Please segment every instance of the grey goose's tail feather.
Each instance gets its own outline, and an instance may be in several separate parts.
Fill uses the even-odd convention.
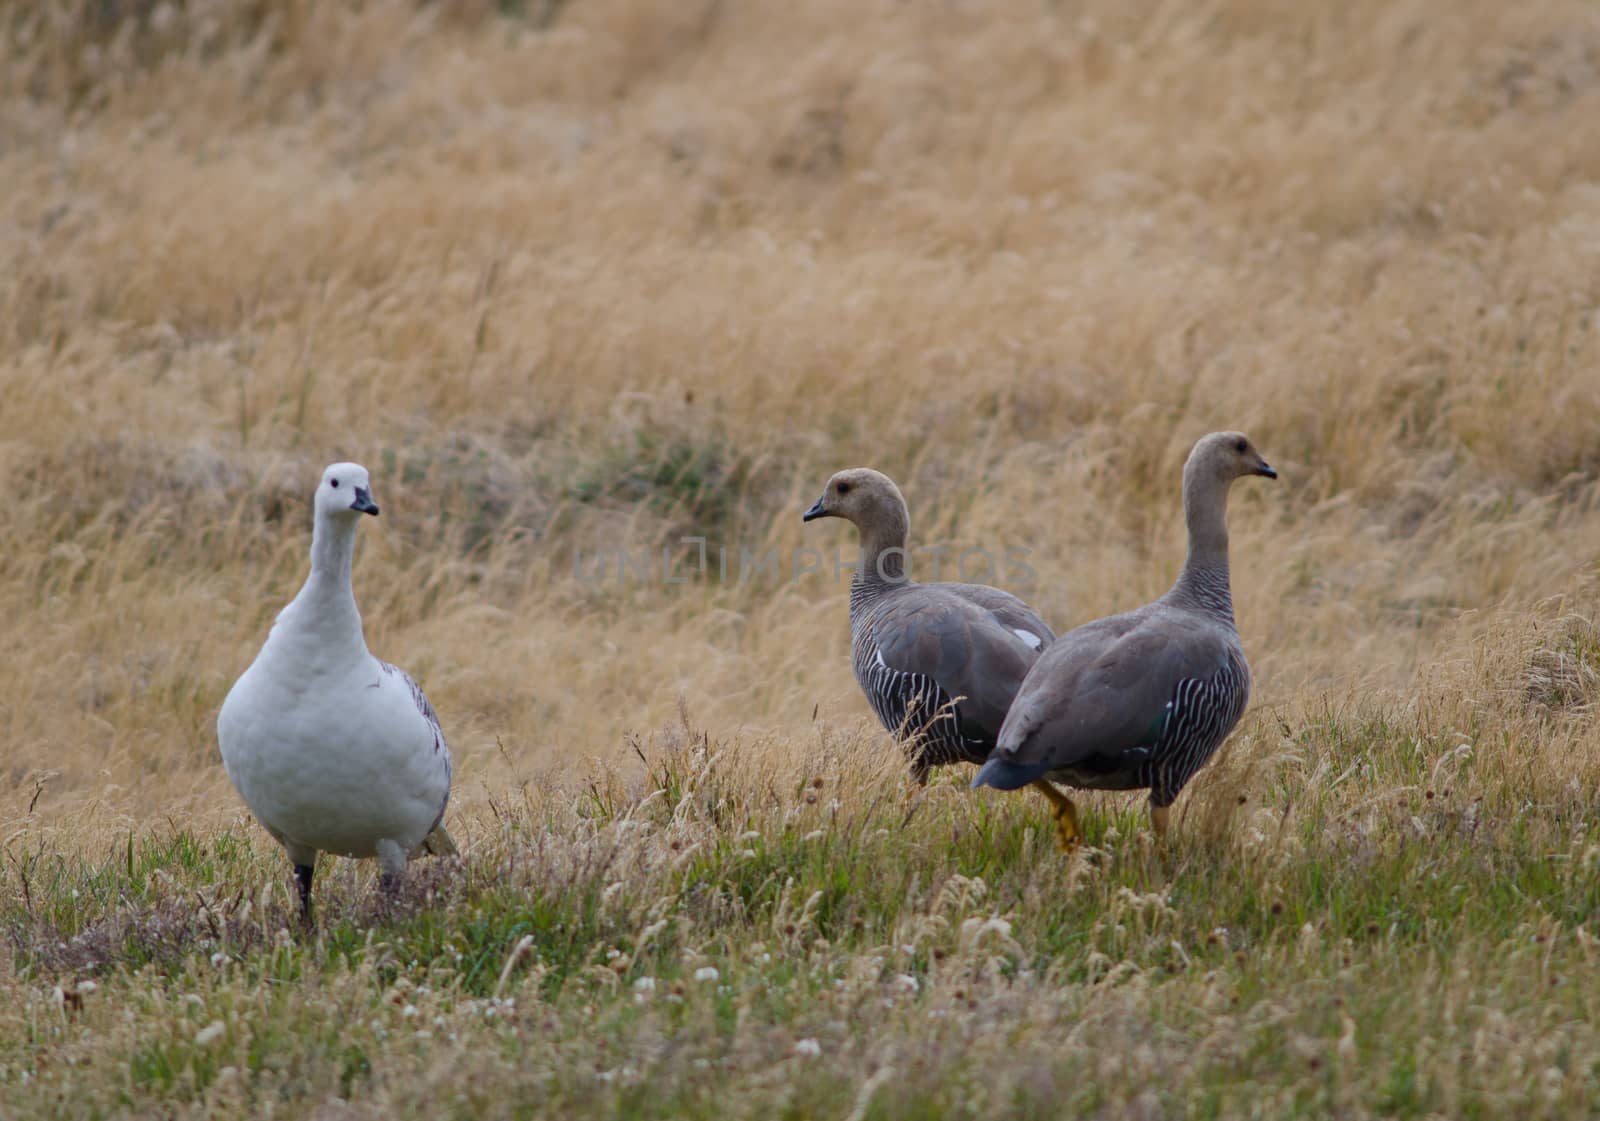
[[[1001,790],[1016,790],[1046,776],[1050,769],[1049,764],[1019,764],[1009,762],[1001,758],[991,757],[979,770],[970,784],[973,789],[988,786]]]

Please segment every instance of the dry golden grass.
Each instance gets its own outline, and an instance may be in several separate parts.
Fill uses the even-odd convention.
[[[0,961],[0,1095],[70,1116],[70,1088],[105,1114],[250,1113],[276,1093],[294,1116],[434,1115],[427,1103],[449,1093],[453,1112],[726,1116],[1050,1113],[1068,1099],[1088,1116],[1586,1116],[1596,1107],[1600,1041],[1589,1027],[1600,828],[1600,29],[1592,4],[559,1],[314,4],[301,0],[0,6],[0,900],[14,952]],[[877,733],[847,669],[846,583],[833,570],[778,578],[589,583],[573,561],[607,549],[682,560],[683,537],[789,558],[795,548],[854,552],[833,523],[802,528],[798,516],[834,469],[870,463],[897,477],[911,502],[915,542],[1024,549],[1035,578],[1013,586],[1061,628],[1159,595],[1183,549],[1177,473],[1204,431],[1240,427],[1282,473],[1237,487],[1231,513],[1235,596],[1256,698],[1226,754],[1180,804],[1182,840],[1164,863],[1132,831],[1128,798],[1093,799],[1102,859],[1069,873],[1047,849],[1041,806],[935,784],[907,824],[888,738]],[[214,713],[304,575],[308,498],[322,464],[368,464],[384,517],[363,528],[355,579],[371,645],[428,689],[459,767],[451,827],[466,844],[465,888],[434,871],[441,915],[475,914],[544,874],[620,887],[616,907],[586,904],[584,968],[623,977],[616,995],[508,957],[522,936],[509,921],[478,937],[526,1010],[485,1028],[482,981],[428,982],[364,954],[275,942],[282,864],[240,806],[216,760]],[[693,989],[694,961],[741,976],[761,952],[792,973],[843,979],[851,1014],[799,1002],[783,1015],[692,997],[668,1017],[628,988],[647,965],[587,960],[689,905],[698,928],[647,967]],[[383,1034],[283,1068],[251,1062],[244,1020],[281,1013],[283,1040],[328,1014],[390,1007],[394,985],[435,984],[414,1006],[446,1029],[388,1054]],[[241,966],[203,981],[163,980],[212,920],[177,914],[197,891],[229,926]],[[693,875],[740,895],[724,865],[677,862],[683,846],[701,845],[777,877],[749,888],[743,912],[683,904]],[[116,941],[106,924],[176,924],[175,954],[46,954],[53,935]],[[238,1059],[136,1056],[155,1024],[186,1040],[187,1017],[228,1027]],[[833,906],[823,949],[764,928],[793,908],[788,875]],[[644,756],[722,786],[712,801],[665,817]],[[361,910],[363,871],[330,873],[333,923],[349,933],[384,920]],[[93,907],[34,898],[46,866],[60,887],[121,875]],[[796,851],[822,828],[829,858],[737,856],[747,828]],[[790,1056],[795,1034],[832,1056],[825,1079]],[[878,908],[852,913],[827,893],[850,877]],[[656,1105],[623,1085],[649,1069],[666,1095]],[[56,1047],[108,1074],[67,1078]],[[211,856],[154,869],[181,840]],[[593,1048],[639,1049],[633,1076]],[[956,967],[896,948],[930,938]],[[87,976],[101,978],[80,1012],[67,1002]]]

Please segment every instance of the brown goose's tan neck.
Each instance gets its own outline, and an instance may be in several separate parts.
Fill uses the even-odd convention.
[[[873,510],[871,519],[857,525],[860,533],[860,551],[855,575],[852,581],[852,604],[877,597],[881,593],[906,585],[906,543],[909,531],[909,517],[902,503],[892,503]]]

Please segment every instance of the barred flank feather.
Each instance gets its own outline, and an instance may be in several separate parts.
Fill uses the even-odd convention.
[[[992,740],[965,733],[954,699],[928,675],[892,669],[882,658],[870,627],[862,627],[852,639],[852,658],[855,675],[873,710],[884,727],[912,746],[914,764],[919,770],[963,761],[981,763],[993,747]]]
[[[1242,715],[1248,701],[1250,680],[1248,668],[1241,655],[1235,654],[1214,677],[1203,679],[1191,678],[1180,680],[1166,708],[1166,714],[1158,741],[1138,770],[1139,786],[1149,786],[1151,803],[1159,807],[1171,804],[1185,785],[1219,748]]]

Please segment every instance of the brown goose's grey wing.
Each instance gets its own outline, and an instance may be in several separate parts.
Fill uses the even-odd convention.
[[[1104,757],[1155,747],[1182,681],[1209,681],[1230,668],[1237,643],[1219,626],[1193,626],[1165,611],[1141,611],[1100,620],[1067,633],[1046,649],[1019,692],[998,739],[995,755],[1012,764],[1066,767],[1096,756]]]
[[[870,621],[871,656],[892,673],[929,680],[948,701],[954,701],[964,737],[993,744],[1018,689],[1038,655],[1037,650],[983,608],[931,585],[909,588]]]
[[[1000,589],[985,585],[950,583],[930,586],[944,589],[988,611],[1004,626],[1014,632],[1033,649],[1041,649],[1055,639],[1055,633],[1042,617],[1018,597]]]

